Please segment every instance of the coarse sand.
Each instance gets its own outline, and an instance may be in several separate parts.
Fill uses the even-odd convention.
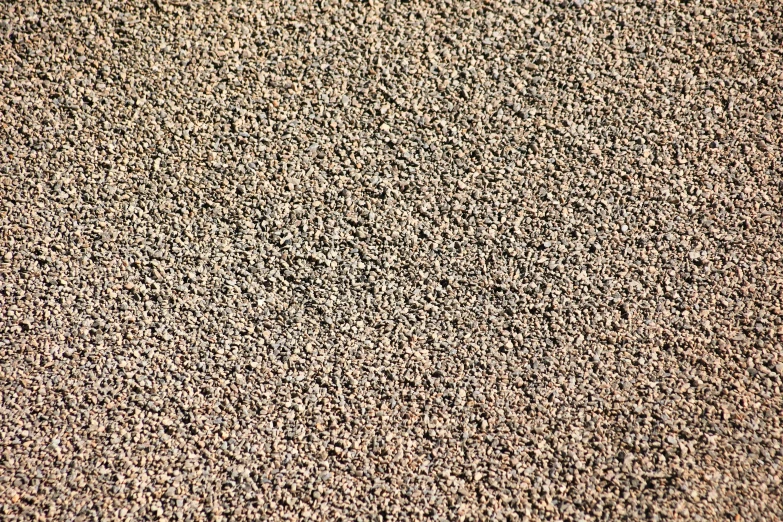
[[[619,520],[783,520],[783,404],[783,227],[783,2],[767,0],[468,2],[454,0],[249,2],[145,1],[23,1],[0,2],[0,517],[4,520]]]

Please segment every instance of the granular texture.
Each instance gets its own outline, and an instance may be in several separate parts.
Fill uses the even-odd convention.
[[[782,261],[783,3],[771,0],[467,2],[453,0],[276,2],[123,1],[0,2],[0,514],[4,520],[571,520],[783,520]]]

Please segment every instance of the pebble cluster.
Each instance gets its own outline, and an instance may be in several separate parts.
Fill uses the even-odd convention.
[[[783,518],[783,243],[783,3],[771,0],[356,1],[23,1],[0,4],[0,515],[4,519],[315,520],[770,520]]]

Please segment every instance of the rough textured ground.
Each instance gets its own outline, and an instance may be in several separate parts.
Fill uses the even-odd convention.
[[[778,1],[474,2],[197,3],[195,2],[2,2],[0,8],[0,508],[3,519],[194,519],[441,520],[598,519],[781,520],[783,439],[782,255],[783,8]]]

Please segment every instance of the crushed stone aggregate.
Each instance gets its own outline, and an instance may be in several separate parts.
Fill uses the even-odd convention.
[[[783,520],[783,302],[783,164],[783,3],[763,0],[354,1],[24,1],[0,3],[0,514],[4,520],[608,520]]]

